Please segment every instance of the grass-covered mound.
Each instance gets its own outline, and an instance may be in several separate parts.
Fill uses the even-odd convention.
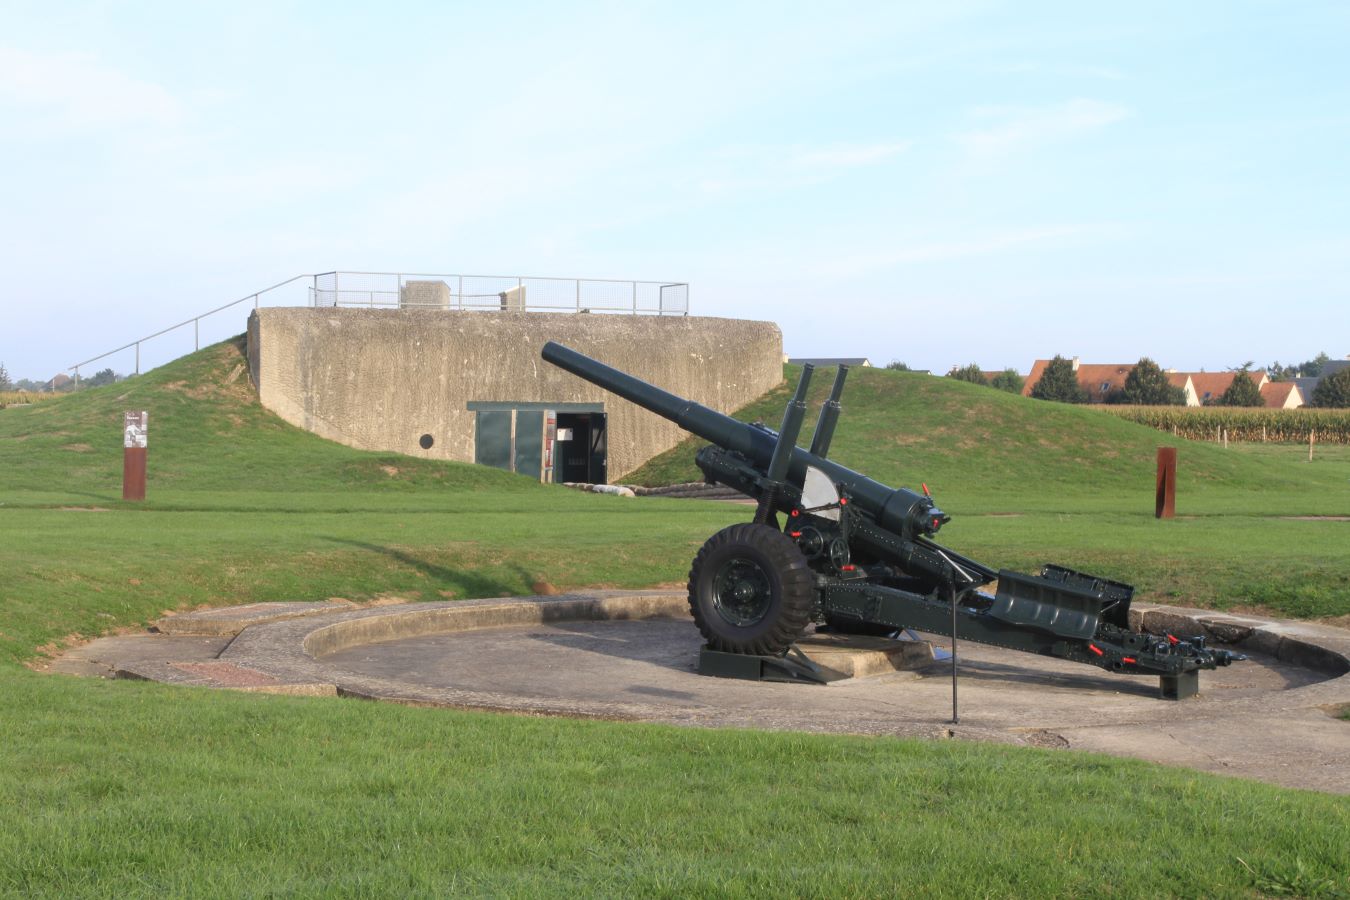
[[[1349,512],[1350,457],[1340,448],[1327,448],[1312,465],[1306,464],[1306,448],[1272,445],[1235,451],[1210,443],[1181,440],[1090,407],[1035,400],[949,378],[872,368],[851,369],[842,400],[843,410],[830,452],[832,459],[885,484],[915,486],[926,482],[944,507],[952,511],[1152,511],[1157,448],[1179,446],[1178,511],[1193,515],[1234,512],[1251,515],[1342,515]],[[624,478],[632,483],[648,485],[700,480],[693,453],[706,442],[692,436]],[[743,421],[761,421],[776,429],[802,370],[790,365],[782,386],[733,414]],[[819,406],[828,394],[835,370],[827,367],[813,376],[808,415],[799,444],[808,446]],[[1278,495],[1280,505],[1260,506]]]
[[[719,526],[745,518],[744,507],[594,496],[536,484],[494,470],[349,450],[285,425],[259,407],[247,386],[238,342],[214,346],[142,377],[35,407],[0,411],[0,895],[30,896],[295,895],[888,895],[1199,895],[1346,891],[1347,801],[1122,760],[972,745],[528,719],[326,699],[296,699],[40,675],[26,668],[47,642],[143,624],[168,608],[279,599],[488,596],[532,592],[534,583],[641,586],[680,581],[697,546]],[[1122,510],[1133,502],[1106,491],[1098,514],[1087,491],[1073,513],[1035,513],[1016,520],[982,517],[973,491],[960,545],[1011,558],[1043,551],[1128,568],[1113,530],[1168,534],[1166,549],[1136,550],[1138,562],[1163,583],[1181,584],[1170,559],[1216,552],[1210,571],[1240,556],[1239,544],[1278,533],[1265,519],[1212,515],[1192,523],[1158,523]],[[126,505],[119,498],[122,410],[150,410],[150,500]],[[1314,581],[1291,569],[1295,585]]]
[[[529,594],[541,580],[560,588],[600,584],[633,588],[681,579],[700,542],[739,513],[721,506],[665,501],[637,503],[540,484],[492,468],[352,450],[288,425],[259,405],[244,371],[242,339],[204,349],[143,376],[36,407],[5,410],[0,416],[0,558],[11,562],[2,588],[9,624],[0,624],[0,658],[26,659],[38,646],[67,635],[90,635],[151,620],[165,610],[281,599],[371,598],[386,594],[425,600]],[[122,413],[129,408],[149,411],[149,484],[145,503],[121,502]]]

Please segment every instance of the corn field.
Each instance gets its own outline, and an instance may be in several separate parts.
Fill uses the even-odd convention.
[[[21,405],[35,403],[58,398],[66,395],[54,393],[39,393],[27,391],[0,392],[0,409],[13,405]]]
[[[1228,440],[1248,442],[1308,443],[1311,434],[1317,443],[1350,445],[1350,409],[1278,409],[1214,407],[1101,406],[1103,410],[1130,421],[1145,425],[1192,440],[1222,440],[1226,429]]]

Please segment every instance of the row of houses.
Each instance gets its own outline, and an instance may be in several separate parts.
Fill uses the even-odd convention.
[[[1272,381],[1264,370],[1247,372],[1259,390],[1266,407],[1292,409],[1307,405],[1320,379],[1350,367],[1349,357],[1345,360],[1334,360],[1324,363],[1321,376],[1299,378],[1283,381]],[[1121,390],[1135,364],[1083,364],[1077,356],[1071,361],[1079,382],[1087,392],[1091,402],[1104,403]],[[1231,385],[1237,372],[1179,372],[1175,370],[1164,370],[1170,383],[1184,391],[1186,406],[1202,406],[1220,397]],[[853,366],[871,366],[867,358],[792,358],[786,361],[794,364],[809,363],[818,366],[848,365]],[[1028,397],[1052,360],[1038,359],[1024,378],[1023,395]],[[983,373],[988,380],[1001,373],[991,371]]]
[[[1298,378],[1285,381],[1271,381],[1265,370],[1249,371],[1248,375],[1256,385],[1266,408],[1294,409],[1307,404],[1320,379],[1350,366],[1350,359],[1325,362],[1320,377]],[[1091,402],[1099,403],[1108,402],[1112,395],[1123,389],[1125,381],[1136,364],[1083,364],[1077,356],[1071,362],[1079,382],[1087,392]],[[1164,370],[1169,382],[1184,391],[1186,406],[1200,406],[1213,402],[1227,391],[1238,373],[1234,371],[1222,372],[1179,372],[1175,370]],[[1026,376],[1022,393],[1028,397],[1052,360],[1040,359],[1035,361],[1030,373]]]

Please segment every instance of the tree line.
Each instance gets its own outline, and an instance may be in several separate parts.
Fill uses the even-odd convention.
[[[0,362],[0,392],[21,391],[35,393],[51,391],[62,393],[69,392],[79,389],[97,387],[123,380],[126,376],[117,373],[110,368],[96,372],[92,377],[81,379],[78,383],[73,379],[57,386],[53,381],[40,382],[29,379],[13,380],[3,362]]]

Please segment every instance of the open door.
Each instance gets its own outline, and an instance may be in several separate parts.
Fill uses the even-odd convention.
[[[557,435],[554,447],[554,479],[559,482],[603,484],[607,482],[607,457],[606,414],[598,412],[572,413],[558,412],[557,417]]]

